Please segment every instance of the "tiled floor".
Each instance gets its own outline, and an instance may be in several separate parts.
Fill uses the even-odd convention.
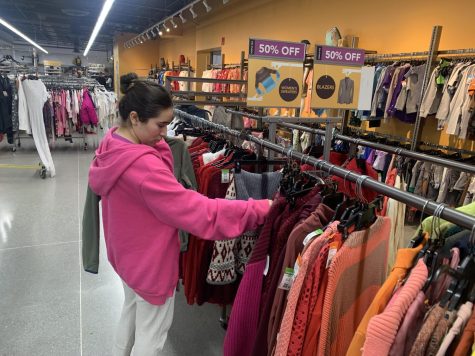
[[[58,143],[52,152],[57,174],[56,178],[43,180],[32,170],[8,169],[0,168],[0,355],[16,356],[31,355],[79,355],[104,356],[111,355],[114,331],[119,318],[123,296],[122,286],[105,255],[105,246],[101,246],[101,259],[100,272],[97,276],[83,272],[80,262],[80,224],[86,188],[88,167],[93,155],[93,150],[84,151],[81,144]],[[188,306],[182,293],[177,294],[174,322],[165,347],[165,355],[221,355],[224,332],[219,323],[220,308],[212,305]],[[12,153],[4,143],[0,144],[0,164],[27,165],[37,164],[39,160],[31,140],[24,140],[16,153]]]

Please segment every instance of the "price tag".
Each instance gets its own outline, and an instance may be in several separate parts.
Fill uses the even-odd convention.
[[[306,246],[313,238],[322,234],[323,232],[323,230],[321,229],[317,229],[317,230],[307,235],[303,242],[303,245]]]
[[[6,97],[8,97],[8,95],[7,91],[3,91],[3,95]]]
[[[228,169],[222,169],[221,172],[221,183],[230,183],[230,170]]]
[[[279,288],[285,290],[290,290],[294,280],[294,270],[291,268],[286,268],[282,279],[280,283]]]

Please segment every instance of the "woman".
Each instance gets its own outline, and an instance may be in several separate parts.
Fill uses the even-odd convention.
[[[271,201],[233,201],[207,198],[194,191],[184,189],[177,181],[173,174],[173,158],[169,147],[163,139],[167,131],[167,125],[173,120],[173,104],[169,94],[162,86],[138,80],[136,75],[128,75],[121,78],[121,90],[124,94],[119,104],[121,127],[111,129],[102,141],[97,151],[89,172],[89,184],[93,191],[102,197],[102,208],[104,231],[109,261],[123,282],[125,301],[116,337],[115,355],[159,355],[164,345],[173,318],[174,293],[178,280],[179,250],[178,228],[205,239],[216,240],[235,237],[262,224],[270,208]]]

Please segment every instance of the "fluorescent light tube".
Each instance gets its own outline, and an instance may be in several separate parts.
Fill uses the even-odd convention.
[[[95,40],[112,6],[114,2],[114,0],[106,0],[94,28],[88,43],[84,52],[84,56],[88,56],[87,55]]]
[[[48,54],[48,51],[47,51],[20,31],[18,30],[10,24],[1,18],[0,19],[0,24],[1,24],[19,36],[31,44],[45,53]]]

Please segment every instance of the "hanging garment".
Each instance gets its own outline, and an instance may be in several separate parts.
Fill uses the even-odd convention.
[[[473,308],[473,303],[468,301],[462,305],[459,309],[457,313],[457,317],[452,326],[447,334],[444,338],[442,343],[436,355],[437,356],[445,356],[448,350],[452,343],[458,336],[462,331],[470,318]]]
[[[244,275],[239,287],[233,306],[224,343],[224,356],[246,356],[251,354],[257,332],[259,317],[260,304],[264,273],[268,261],[267,252],[270,241],[275,219],[282,213],[287,204],[286,198],[280,198],[274,201],[268,216],[266,222],[262,228],[260,235],[248,264]]]
[[[465,356],[469,353],[471,349],[475,339],[475,310],[473,310],[472,314],[467,324],[464,329],[461,337],[453,355],[456,356]]]
[[[83,95],[83,99],[80,111],[80,119],[82,124],[85,125],[90,125],[95,126],[98,124],[98,120],[94,105],[90,95],[87,89],[84,89]]]
[[[415,248],[405,248],[397,250],[397,256],[394,265],[388,277],[378,292],[375,297],[359,325],[346,354],[348,356],[355,356],[360,355],[365,341],[368,324],[372,317],[382,313],[390,300],[393,292],[400,281],[403,280],[408,272],[412,268],[414,259],[422,248],[424,244],[422,244]],[[426,233],[425,240],[429,237]]]
[[[428,309],[426,303],[426,297],[424,292],[421,290],[415,299],[408,309],[403,321],[401,323],[395,339],[390,351],[389,355],[392,356],[408,355],[410,352],[418,333],[422,326],[424,321],[424,317]]]
[[[4,75],[0,75],[0,134],[7,134],[8,143],[13,144],[13,129],[12,112],[13,94],[13,90],[12,86],[8,77]]]
[[[43,116],[43,107],[48,98],[48,94],[45,86],[41,80],[23,80],[22,87],[25,96],[28,109],[28,116],[36,148],[42,162],[51,176],[51,177],[55,177],[55,168],[51,154],[46,134]]]
[[[426,281],[428,276],[428,269],[421,258],[411,273],[406,283],[402,288],[396,299],[391,305],[387,307],[383,313],[373,317],[370,321],[368,325],[366,338],[363,349],[363,355],[373,356],[374,355],[386,355],[388,354],[395,339],[400,323],[409,307],[414,300]]]
[[[287,304],[277,338],[277,342],[275,352],[275,356],[287,355],[293,327],[293,322],[295,318],[295,313],[297,308],[299,297],[307,272],[310,267],[310,261],[314,261],[325,242],[325,240],[332,236],[337,231],[338,221],[334,221],[325,230],[322,235],[318,236],[307,248],[302,257],[302,263],[296,278],[292,285],[288,295]]]
[[[467,135],[467,131],[471,114],[469,111],[470,102],[470,98],[468,95],[468,88],[472,79],[475,75],[475,65],[470,65],[464,72],[456,93],[453,98],[450,105],[450,111],[447,123],[447,134],[455,135],[462,139],[465,139]]]
[[[356,331],[359,324],[386,277],[386,270],[388,246],[388,238],[390,226],[390,218],[378,217],[371,227],[365,230],[353,232],[348,238],[332,260],[328,271],[328,285],[325,295],[325,300],[322,317],[321,333],[318,348],[320,355],[341,355],[346,352]]]
[[[432,335],[438,324],[444,316],[445,312],[444,308],[437,304],[430,311],[426,317],[425,321],[411,349],[410,356],[424,356],[426,352],[428,346]]]
[[[326,226],[331,220],[334,215],[334,211],[325,205],[321,203],[313,213],[304,221],[295,227],[290,235],[287,243],[282,272],[279,277],[280,282],[284,279],[286,267],[294,269],[298,259],[298,256],[302,254],[304,249],[304,242],[307,236],[311,233]],[[289,292],[284,288],[279,288],[274,297],[271,313],[268,325],[268,355],[274,349],[281,323],[284,314]],[[304,301],[299,299],[297,308],[302,308],[302,311],[296,310],[296,318],[301,317],[306,319],[306,316],[310,314],[310,310],[313,310],[310,299],[310,293],[307,293],[311,287],[318,289],[318,276],[314,278],[306,278],[302,287],[305,295],[308,299]],[[312,261],[310,261],[309,269],[312,268]],[[311,270],[307,276],[312,274]]]

